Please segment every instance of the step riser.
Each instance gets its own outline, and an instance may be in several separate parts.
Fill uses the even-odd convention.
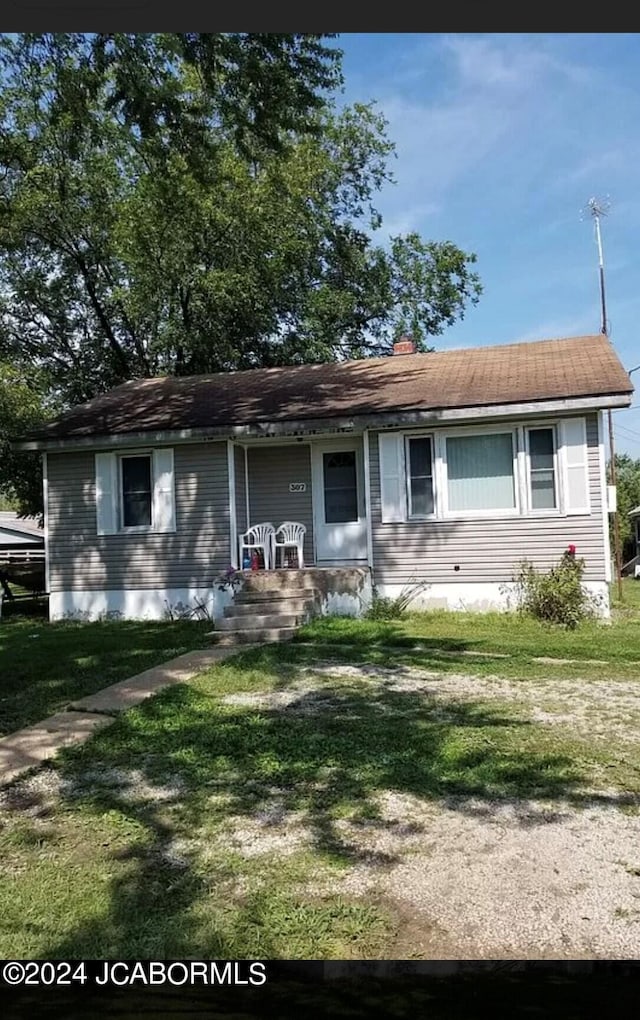
[[[314,578],[305,572],[289,571],[283,571],[282,574],[271,572],[257,572],[245,575],[243,590],[248,592],[279,591],[288,591],[315,588]]]
[[[275,628],[296,628],[307,621],[303,615],[273,614],[271,615],[257,615],[239,618],[228,617],[218,620],[217,627],[227,632],[238,630],[261,630]]]
[[[266,600],[258,602],[235,604],[225,607],[223,615],[227,618],[243,618],[255,615],[274,615],[278,614],[291,615],[302,615],[309,614],[318,609],[313,601],[301,599],[291,599],[289,600]]]
[[[288,594],[265,592],[243,595],[239,594],[235,597],[233,605],[253,608],[267,605],[282,606],[286,606],[290,604],[307,603],[312,604],[318,607],[321,605],[321,599],[311,590],[307,590],[301,589],[292,593]]]

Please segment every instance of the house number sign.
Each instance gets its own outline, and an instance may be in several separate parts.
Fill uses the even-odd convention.
[[[293,493],[297,493],[306,492],[306,482],[289,482],[289,492]]]

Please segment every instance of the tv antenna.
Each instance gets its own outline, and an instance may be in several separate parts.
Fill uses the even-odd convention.
[[[606,306],[604,264],[602,240],[600,220],[610,212],[611,203],[608,196],[604,199],[590,198],[583,212],[583,218],[589,217],[593,220],[598,253],[601,308],[601,333],[608,336]],[[619,601],[623,602],[622,571],[622,554],[619,527],[619,518],[617,507],[613,511],[614,550],[615,570],[617,582]],[[610,460],[610,485],[615,489],[617,483],[616,470],[613,420],[610,406],[607,410],[608,424]]]
[[[601,218],[607,216],[611,207],[609,197],[602,199],[594,197],[590,198],[583,212],[583,218],[590,217],[593,221],[598,252],[601,307],[601,333],[608,335],[606,308],[604,266],[602,239],[600,222]]]

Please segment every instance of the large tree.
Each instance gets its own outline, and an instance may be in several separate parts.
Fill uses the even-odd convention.
[[[340,53],[320,35],[196,34],[26,35],[0,37],[0,358],[22,369],[37,365],[62,404],[77,402],[128,378],[161,373],[185,374],[385,353],[398,332],[410,331],[422,348],[478,299],[480,288],[474,258],[451,242],[428,241],[415,234],[375,243],[382,222],[375,206],[376,194],[391,179],[389,165],[393,150],[383,118],[369,105],[336,110],[332,100],[341,83]]]
[[[15,451],[12,441],[22,439],[27,432],[42,423],[55,408],[44,374],[37,370],[26,370],[0,361],[0,509],[12,509],[23,515],[42,513],[42,474],[39,454]]]

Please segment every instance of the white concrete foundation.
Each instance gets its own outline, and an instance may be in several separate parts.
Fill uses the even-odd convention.
[[[432,584],[419,594],[409,606],[409,610],[424,610],[441,609],[474,612],[500,611],[505,612],[516,608],[515,583],[461,583],[459,584]],[[605,618],[610,616],[609,589],[606,581],[600,582],[585,582],[584,586],[593,600],[597,615]],[[403,590],[403,584],[377,584],[377,593],[384,597],[397,598]]]
[[[51,621],[67,619],[90,621],[114,619],[160,620],[179,617],[203,602],[207,611],[192,615],[191,619],[215,618],[222,615],[224,606],[232,603],[232,594],[230,590],[221,591],[215,586],[211,588],[138,589],[126,590],[51,592],[49,600],[49,615]]]

